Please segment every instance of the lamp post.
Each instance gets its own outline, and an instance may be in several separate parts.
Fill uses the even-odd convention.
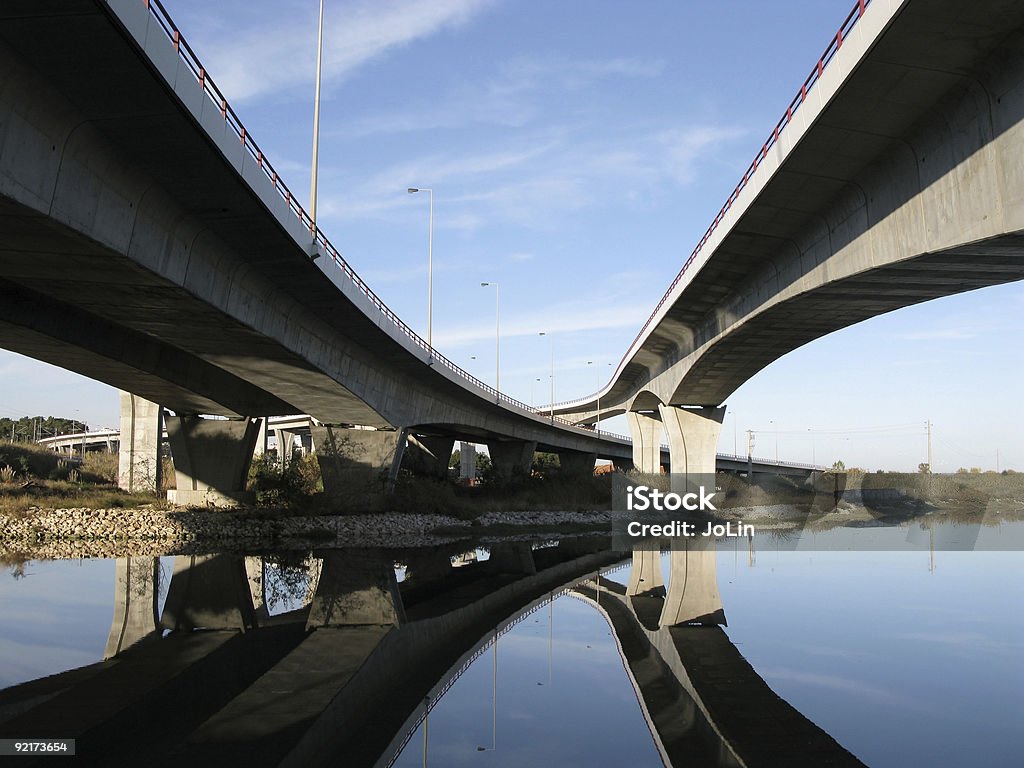
[[[597,412],[595,428],[595,433],[600,434],[600,428],[601,412],[600,403],[600,378],[599,376],[598,381]],[[587,361],[588,366],[593,364],[593,361]],[[613,364],[609,362],[605,365],[610,366]]]
[[[487,287],[491,286],[495,287],[495,306],[496,328],[496,380],[495,389],[500,395],[500,288],[499,284],[492,282],[481,282],[481,287]]]
[[[432,356],[432,230],[433,190],[429,188],[413,188],[411,187],[406,190],[410,194],[421,192],[428,193],[429,201],[428,242],[428,319],[427,338],[428,348]]]
[[[317,210],[317,183],[320,100],[322,61],[323,23],[324,5],[322,0],[320,0],[319,15],[315,88],[314,114],[310,203],[311,234],[315,239]]]
[[[555,385],[554,380],[554,363],[553,342],[553,338],[545,332],[539,332],[538,336],[548,336],[549,341],[551,365],[550,380],[550,420],[553,425],[553,414]]]

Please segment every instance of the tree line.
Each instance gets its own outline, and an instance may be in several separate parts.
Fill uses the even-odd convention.
[[[0,417],[0,440],[15,442],[35,442],[41,439],[60,435],[88,431],[90,427],[81,420],[63,417],[47,416],[27,416],[17,419],[13,419],[6,417]]]

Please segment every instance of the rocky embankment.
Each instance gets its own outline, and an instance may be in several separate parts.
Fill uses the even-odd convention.
[[[351,545],[400,547],[433,544],[458,539],[496,526],[549,527],[608,523],[609,513],[549,512],[487,513],[472,523],[443,515],[409,514],[383,514],[332,516],[290,516],[263,511],[241,510],[236,511],[184,509],[167,511],[150,506],[128,509],[74,509],[34,510],[19,516],[0,515],[0,549],[44,558],[132,556],[218,551],[252,547],[315,543],[324,546]]]

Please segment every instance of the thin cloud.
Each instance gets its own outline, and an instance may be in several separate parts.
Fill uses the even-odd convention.
[[[434,0],[424,3],[413,0],[383,0],[376,2],[351,3],[341,8],[334,6],[325,15],[324,31],[323,78],[328,85],[338,82],[362,66],[393,50],[442,31],[463,25],[490,5],[493,0]],[[205,39],[211,33],[209,28],[197,36],[205,63],[228,98],[240,102],[283,91],[311,81],[315,69],[316,21],[313,17],[297,19],[282,26],[276,18],[273,34],[267,34],[267,19],[254,18],[249,29],[232,34],[229,42],[219,35],[216,41]]]

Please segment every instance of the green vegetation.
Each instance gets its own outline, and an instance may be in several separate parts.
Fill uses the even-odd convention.
[[[117,489],[117,454],[87,453],[82,462],[72,461],[47,449],[24,443],[0,443],[0,513],[21,514],[33,507],[53,508],[58,507],[106,508],[135,506],[141,502],[139,498]],[[155,496],[141,499],[143,503],[158,501]]]
[[[27,416],[14,420],[6,417],[0,418],[0,439],[32,443],[39,439],[60,435],[88,431],[88,425],[77,419],[48,416]]]

